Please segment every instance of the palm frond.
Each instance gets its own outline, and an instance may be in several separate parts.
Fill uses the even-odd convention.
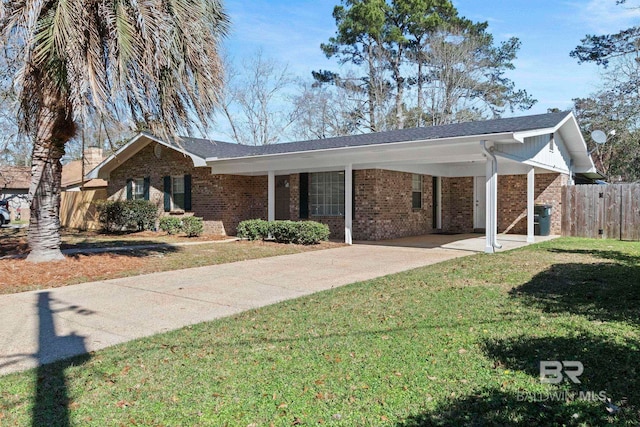
[[[218,47],[228,30],[229,21],[219,0],[49,0],[0,0],[0,29],[5,39],[20,38],[27,54],[18,77],[24,118],[34,128],[41,98],[32,92],[39,86],[55,92],[65,100],[69,112],[78,120],[92,111],[108,118],[127,112],[131,122],[143,123],[161,136],[173,136],[198,122],[204,123],[219,100],[223,72]]]

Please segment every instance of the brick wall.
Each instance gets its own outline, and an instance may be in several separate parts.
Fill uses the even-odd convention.
[[[110,199],[126,200],[126,179],[150,177],[150,200],[156,204],[160,213],[165,216],[164,207],[163,176],[175,176],[190,174],[192,178],[192,211],[182,215],[195,215],[204,219],[206,232],[211,234],[234,235],[238,223],[243,220],[253,218],[267,218],[267,176],[254,177],[231,175],[212,175],[209,167],[194,167],[191,159],[175,151],[167,149],[162,150],[162,159],[157,159],[152,151],[155,144],[151,143],[112,172],[109,180],[108,193]]]
[[[370,169],[368,170],[355,170],[355,186],[354,190],[355,200],[353,226],[353,240],[381,240],[423,234],[432,233],[432,181],[430,176],[423,176],[423,205],[421,209],[412,209],[412,174],[387,170]],[[332,239],[344,239],[344,217],[328,216],[310,216],[310,220],[316,221],[329,225]],[[299,220],[299,174],[290,175],[290,205],[291,219]]]
[[[498,177],[498,231],[514,234],[527,234],[527,175],[506,175]],[[556,173],[535,174],[535,204],[552,204],[551,234],[561,234],[562,199],[561,194],[561,187],[567,183],[568,176]]]
[[[207,233],[234,235],[239,221],[252,218],[267,218],[267,176],[254,177],[231,175],[212,175],[208,167],[194,168],[190,158],[171,150],[162,150],[162,159],[157,159],[153,153],[153,144],[150,144],[111,173],[108,190],[111,199],[126,199],[126,179],[150,177],[150,197],[163,215],[163,176],[192,174],[192,211],[183,215],[195,215],[204,218]],[[432,176],[423,175],[423,205],[421,209],[412,209],[412,174],[379,169],[355,170],[355,205],[353,229],[354,240],[381,240],[429,233],[433,231],[432,206]],[[474,206],[473,191],[474,177],[442,178],[442,231],[464,233],[473,231],[473,216]],[[522,234],[526,233],[526,175],[512,176],[498,176],[498,220],[499,231]],[[566,176],[558,174],[537,174],[536,179],[536,202],[553,204],[552,233],[559,234],[561,230],[561,186],[567,182]],[[293,174],[289,176],[290,190],[290,217],[294,220],[299,220],[299,174]],[[309,218],[329,225],[332,239],[344,239],[344,217],[316,217]]]
[[[444,232],[463,233],[468,233],[473,232],[474,212],[474,177],[450,178],[446,178],[442,177],[442,229]]]
[[[354,231],[354,238],[360,240],[379,240],[426,234],[433,232],[432,210],[432,176],[423,175],[422,207],[418,209],[412,209],[412,178],[413,174],[380,169],[372,170],[356,171],[356,203]]]

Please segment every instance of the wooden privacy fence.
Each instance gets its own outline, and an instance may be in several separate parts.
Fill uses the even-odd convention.
[[[61,195],[60,220],[63,227],[87,230],[96,229],[100,228],[97,211],[94,202],[107,199],[107,193],[106,189],[96,189],[98,190],[76,191],[63,191]]]
[[[562,190],[562,235],[567,236],[629,240],[640,241],[640,184],[616,184],[614,185],[582,185],[564,186]]]

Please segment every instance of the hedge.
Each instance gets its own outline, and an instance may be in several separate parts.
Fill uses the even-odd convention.
[[[268,222],[260,219],[252,219],[240,222],[237,228],[237,232],[236,233],[238,237],[245,238],[249,240],[261,240],[267,238],[269,234],[269,227]]]
[[[280,243],[290,243],[308,245],[317,243],[328,240],[330,232],[328,226],[314,221],[298,221],[281,220],[269,222],[261,219],[244,220],[238,225],[237,232],[238,237],[245,238],[249,240],[268,239],[272,239]]]
[[[160,218],[159,225],[160,230],[161,230],[169,234],[169,235],[176,234],[182,231],[182,222],[180,218],[171,216],[164,216]]]
[[[99,220],[104,230],[110,232],[123,231],[133,229],[140,231],[154,229],[158,214],[157,207],[149,201],[143,200],[127,200],[125,201],[102,201],[96,204],[99,215]]]
[[[170,216],[163,216],[159,222],[159,228],[171,235],[181,232],[185,233],[189,237],[196,237],[201,235],[204,230],[203,218],[190,216],[181,218]]]
[[[189,237],[196,237],[202,234],[204,229],[203,218],[199,217],[190,216],[182,218],[182,231]]]

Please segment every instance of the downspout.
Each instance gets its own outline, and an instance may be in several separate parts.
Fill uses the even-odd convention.
[[[573,158],[571,158],[569,164],[569,185],[575,185],[574,172],[574,162]]]
[[[494,177],[498,175],[497,158],[492,152],[493,148],[492,146],[489,150],[486,145],[486,140],[480,141],[483,154],[491,161],[492,181],[491,200],[487,200],[486,203],[491,203],[491,210],[490,208],[491,216],[490,221],[492,229],[490,232],[490,239],[492,248],[500,249],[503,247],[497,240],[497,227],[493,227],[497,224],[497,219],[496,217],[497,213],[495,209],[496,201],[493,200],[497,193],[496,183]]]

